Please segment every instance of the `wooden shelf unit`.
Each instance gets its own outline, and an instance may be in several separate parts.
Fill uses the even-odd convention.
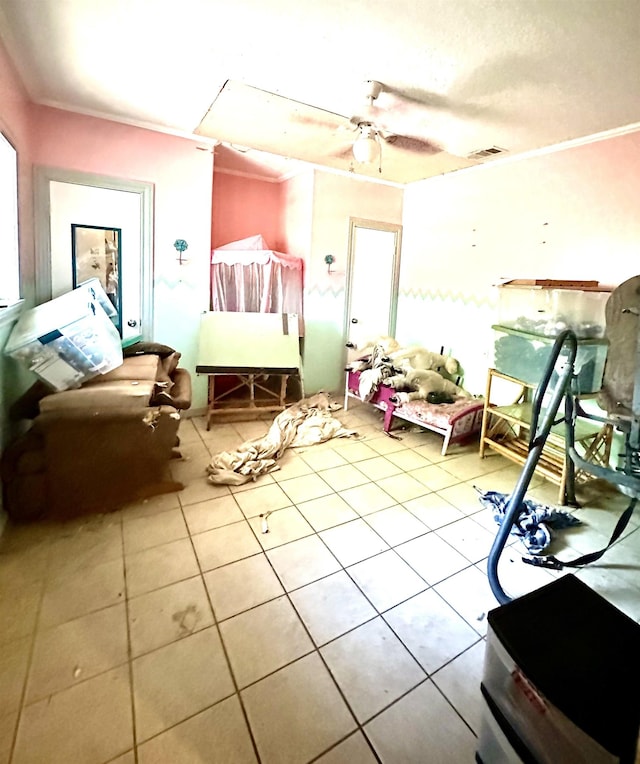
[[[494,369],[489,369],[486,388],[480,439],[479,456],[484,459],[486,447],[523,466],[528,456],[533,394],[537,386],[502,373]],[[613,427],[607,424],[603,425],[578,418],[575,429],[575,440],[576,448],[586,460],[601,466],[609,466]],[[565,504],[566,470],[565,441],[564,435],[565,427],[564,422],[551,429],[536,469],[537,473],[559,486],[559,504]],[[492,404],[492,387],[495,379],[503,380],[514,387],[514,403],[507,405]],[[582,470],[576,470],[576,483],[585,482],[593,476]]]

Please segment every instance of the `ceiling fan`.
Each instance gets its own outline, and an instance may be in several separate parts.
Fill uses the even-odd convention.
[[[402,135],[398,132],[390,130],[387,126],[388,117],[393,115],[389,112],[381,109],[375,104],[384,87],[379,81],[370,80],[365,83],[365,96],[367,104],[359,113],[348,118],[348,127],[357,132],[356,136],[351,145],[342,150],[339,155],[344,156],[352,155],[356,162],[367,164],[377,162],[380,168],[383,144],[393,145],[400,149],[423,155],[429,155],[437,153],[443,150],[441,146],[429,139],[412,135]],[[322,120],[310,119],[307,116],[306,121],[324,124]],[[346,126],[339,126],[338,130],[344,130]],[[395,94],[397,98],[402,99],[401,94]]]
[[[236,146],[241,145],[260,151],[318,164],[341,168],[346,160],[351,172],[367,175],[376,170],[390,181],[406,182],[424,176],[424,163],[420,160],[441,152],[446,157],[446,152],[432,140],[425,119],[432,111],[429,100],[393,88],[376,81],[367,81],[362,105],[353,116],[316,106],[236,81],[226,80],[194,133]]]

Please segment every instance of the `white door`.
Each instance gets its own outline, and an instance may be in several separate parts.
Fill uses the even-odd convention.
[[[118,282],[123,343],[128,344],[142,337],[150,339],[152,332],[151,220],[150,216],[152,187],[148,184],[138,184],[131,182],[42,168],[38,177],[38,197],[41,203],[37,213],[39,228],[38,245],[38,302],[53,298],[73,289],[72,225],[119,230],[121,247],[120,266]]]
[[[347,354],[347,360],[357,355],[357,348],[362,348],[369,342],[381,336],[394,336],[396,319],[401,233],[402,226],[352,219],[350,225],[345,333],[347,346],[354,345],[356,350]]]
[[[139,201],[134,194],[114,190],[67,183],[52,182],[50,187],[51,233],[51,272],[52,298],[73,289],[72,259],[70,255],[72,225],[93,226],[106,229],[117,228],[121,231],[121,261],[118,279],[121,292],[121,323],[123,341],[130,341],[141,335],[141,242]],[[103,275],[96,271],[98,277]]]

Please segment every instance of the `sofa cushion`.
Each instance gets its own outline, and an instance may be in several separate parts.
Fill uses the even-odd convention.
[[[98,410],[114,408],[126,409],[143,408],[148,407],[154,388],[155,382],[144,380],[125,380],[121,381],[100,382],[77,389],[55,393],[45,397],[40,402],[40,412],[46,412],[75,410],[79,409]]]

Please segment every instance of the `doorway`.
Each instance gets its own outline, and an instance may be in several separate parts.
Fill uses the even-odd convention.
[[[344,335],[346,343],[352,343],[356,348],[361,348],[369,341],[381,336],[395,336],[402,226],[354,218],[350,218],[347,274],[347,292]],[[347,352],[347,361],[356,356],[357,352]]]
[[[77,226],[119,231],[121,239],[119,282],[118,322],[124,344],[130,344],[139,339],[151,339],[153,325],[152,222],[153,186],[149,184],[78,172],[46,168],[36,168],[36,300],[38,304],[56,297],[72,289],[76,280],[74,276],[73,235]],[[99,255],[96,260],[99,266],[101,262]]]

